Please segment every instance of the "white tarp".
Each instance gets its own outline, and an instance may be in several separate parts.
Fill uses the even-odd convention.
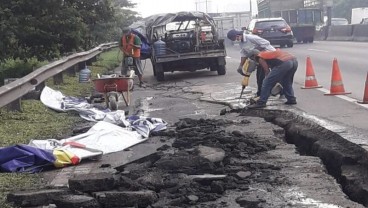
[[[150,132],[163,130],[167,128],[167,124],[162,118],[153,118],[134,115],[126,117],[124,111],[120,110],[111,112],[109,109],[105,110],[101,110],[94,107],[83,99],[65,96],[60,92],[52,89],[46,86],[41,94],[41,100],[43,104],[50,108],[59,112],[73,111],[77,111],[82,118],[89,121],[97,122],[92,128],[85,133],[69,138],[61,140],[50,139],[48,140],[32,140],[28,145],[42,149],[51,151],[56,150],[65,150],[77,156],[80,160],[123,150],[135,145],[148,139]]]
[[[73,111],[77,111],[82,118],[86,120],[94,122],[103,121],[118,125],[124,127],[131,127],[144,137],[148,138],[151,131],[160,131],[166,129],[167,123],[163,119],[157,118],[153,118],[142,116],[138,116],[134,115],[127,117],[125,116],[125,112],[121,110],[113,111],[107,110],[101,110],[94,107],[83,99],[78,98],[74,97],[70,97],[65,96],[60,92],[52,89],[46,86],[41,94],[41,99],[42,103],[50,108],[60,112]]]
[[[33,140],[28,144],[31,146],[46,150],[53,150],[57,148],[65,149],[79,157],[81,159],[83,159],[115,152],[124,150],[130,147],[142,142],[148,139],[143,137],[139,133],[128,128],[124,128],[107,122],[101,121],[95,124],[88,132],[69,138],[61,140],[56,140],[52,139],[48,140]]]
[[[126,127],[130,125],[126,120],[125,116],[125,112],[121,110],[113,111],[108,110],[110,109],[101,110],[97,108],[90,104],[84,99],[68,96],[63,95],[60,91],[56,91],[46,86],[45,86],[41,94],[40,99],[43,104],[48,107],[56,111],[60,112],[73,111],[77,111],[83,119],[96,122],[99,121],[106,121],[114,124],[121,125]]]

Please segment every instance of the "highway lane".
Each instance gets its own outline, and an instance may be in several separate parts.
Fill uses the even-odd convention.
[[[362,100],[364,96],[366,77],[367,79],[368,65],[368,57],[366,57],[368,46],[368,42],[353,42],[323,41],[316,41],[311,44],[295,44],[293,48],[284,48],[283,50],[289,51],[297,57],[299,62],[299,67],[295,75],[294,81],[296,85],[304,86],[306,74],[306,58],[310,56],[318,84],[323,86],[320,90],[324,93],[330,91],[332,71],[332,64],[334,59],[337,59],[344,86],[346,92],[350,92],[352,93],[345,96],[354,100]],[[190,79],[198,79],[209,76],[212,78],[205,81],[213,84],[224,82],[224,78],[220,76],[217,77],[215,72],[210,72],[206,70],[193,72],[183,72],[165,73],[165,80]],[[228,58],[227,59],[227,70],[226,81],[235,81],[241,79],[236,72],[236,69],[239,63],[240,55],[239,53],[240,49],[236,44],[235,46],[227,47]],[[148,74],[152,74],[152,70],[148,59],[146,62]],[[254,86],[255,82],[251,82],[250,85]]]
[[[368,135],[368,105],[359,105],[353,101],[362,100],[363,96],[368,67],[368,60],[365,56],[365,48],[368,48],[368,43],[346,42],[318,41],[312,44],[295,44],[293,48],[283,49],[289,51],[297,56],[299,61],[299,67],[295,77],[294,88],[298,103],[295,107],[304,111],[311,115],[317,116],[323,119],[335,122],[352,129],[358,129],[363,131],[362,135]],[[208,70],[202,70],[194,72],[183,72],[165,73],[165,82],[184,82],[190,85],[200,85],[232,83],[236,82],[241,83],[242,78],[236,71],[240,61],[239,46],[226,47],[228,56],[226,60],[227,75],[223,76],[218,76],[216,72],[212,72]],[[324,96],[323,93],[330,91],[332,68],[332,62],[334,58],[338,59],[340,70],[343,80],[345,91],[353,93],[345,96]],[[312,89],[300,89],[304,85],[306,69],[306,59],[307,55],[311,57],[314,69],[318,83],[324,88]],[[150,60],[143,61],[146,67],[145,78],[148,84],[153,84],[158,83],[153,76]],[[255,75],[252,75],[250,81],[250,87],[256,87]]]
[[[299,67],[296,73],[294,81],[294,88],[298,103],[295,107],[307,112],[308,114],[317,116],[320,118],[338,123],[351,129],[359,129],[363,131],[363,134],[368,136],[368,104],[362,105],[357,104],[355,100],[362,100],[368,68],[368,60],[365,56],[365,49],[368,45],[368,43],[348,42],[318,41],[312,44],[295,44],[293,48],[283,48],[296,55],[299,61]],[[345,89],[346,92],[352,92],[352,94],[341,96],[324,96],[323,94],[330,91],[332,68],[332,62],[334,58],[337,58]],[[242,79],[236,74],[236,69],[239,63],[239,47],[228,47],[227,71],[226,80],[236,81]],[[311,89],[300,89],[304,85],[306,69],[306,59],[307,55],[311,57],[318,84],[323,85],[323,88]],[[255,77],[253,74],[251,77],[250,86],[256,87]]]
[[[289,51],[297,57],[299,62],[299,67],[295,75],[295,83],[303,87],[304,85],[306,74],[306,58],[310,56],[318,84],[323,86],[322,92],[330,92],[332,70],[332,64],[334,59],[337,59],[343,81],[344,87],[346,92],[350,92],[352,93],[345,96],[357,100],[362,100],[364,95],[366,78],[367,78],[368,66],[368,57],[366,56],[368,47],[368,42],[348,42],[326,41],[316,41],[311,44],[295,44],[293,48],[284,48],[283,50]],[[195,74],[188,72],[165,73],[166,80],[172,80],[186,78],[199,78],[203,76],[212,76],[211,80],[206,80],[211,83],[216,83],[223,82],[223,79],[220,75],[218,78],[214,72],[202,71],[197,71]],[[235,72],[240,59],[239,48],[237,45],[232,47],[227,47],[228,58],[227,59],[227,68],[228,72],[226,76],[228,80],[238,80],[239,78]],[[150,65],[149,61],[147,59],[147,65]],[[148,69],[150,72],[152,69]]]

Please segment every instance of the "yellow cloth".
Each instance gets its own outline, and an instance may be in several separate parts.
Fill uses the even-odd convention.
[[[64,167],[68,165],[75,165],[79,163],[80,161],[80,159],[74,154],[66,150],[60,149],[56,149],[53,151],[53,155],[54,155],[56,159],[54,163],[54,166],[59,168]]]

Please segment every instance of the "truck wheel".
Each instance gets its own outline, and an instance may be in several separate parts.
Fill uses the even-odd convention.
[[[313,43],[314,41],[314,37],[311,37],[309,40],[310,43]]]
[[[117,100],[116,96],[115,95],[111,95],[108,97],[108,101],[110,110],[115,111],[118,109]]]
[[[226,69],[225,65],[218,65],[218,67],[217,71],[218,75],[225,75],[226,73]]]
[[[294,47],[293,46],[293,42],[291,40],[288,44],[287,42],[287,46],[290,48]]]
[[[301,43],[303,41],[301,39],[297,39],[297,43]]]
[[[163,65],[161,64],[155,64],[155,68],[156,80],[159,81],[164,81],[164,74]]]
[[[153,75],[156,76],[156,72],[155,65],[154,63],[152,67],[153,69]]]
[[[218,71],[218,65],[216,64],[210,66],[210,71]]]

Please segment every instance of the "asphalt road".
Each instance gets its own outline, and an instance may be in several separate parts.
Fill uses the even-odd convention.
[[[235,48],[228,48],[227,66],[228,70],[226,76],[218,76],[216,72],[205,70],[194,72],[183,72],[165,73],[166,81],[159,85],[153,76],[152,67],[149,60],[143,62],[145,66],[145,77],[148,87],[135,89],[133,93],[133,99],[140,100],[140,103],[134,102],[136,106],[140,106],[148,116],[159,117],[164,119],[170,123],[176,122],[179,118],[194,117],[217,118],[220,111],[226,106],[198,101],[200,91],[211,96],[215,93],[222,96],[234,99],[240,87],[241,77],[236,71],[239,61],[239,50]],[[297,55],[300,61],[300,67],[296,76],[294,87],[298,102],[296,106],[288,107],[279,102],[271,108],[284,108],[302,110],[304,116],[312,119],[331,130],[343,135],[347,139],[368,148],[368,143],[365,138],[368,134],[368,110],[343,96],[324,96],[320,89],[301,90],[305,76],[305,68],[304,53],[310,46],[319,46],[319,42],[314,44],[298,45],[291,49],[286,49]],[[289,179],[297,184],[297,188],[304,184],[314,198],[322,197],[326,202],[334,202],[341,205],[349,202],[338,203],[337,199],[341,200],[346,199],[332,192],[329,185],[333,184],[334,179],[326,180],[327,175],[310,177],[310,171],[315,172],[314,167],[322,167],[317,160],[311,171],[299,165],[304,164],[310,167],[309,163],[296,157],[294,146],[290,146],[288,152],[282,152],[276,158],[271,151],[271,157],[257,158],[268,161],[286,156],[290,156],[283,164],[289,165],[281,168],[283,172]],[[84,164],[64,169],[49,176],[54,186],[66,184],[69,175],[98,171],[101,164],[110,164],[114,166],[134,160],[134,155],[144,156],[155,151],[158,145],[162,145],[162,141],[150,141],[146,144],[136,146],[129,150],[105,156],[98,164]],[[252,121],[256,126],[241,129],[252,131],[260,131],[259,136],[272,128],[261,119]],[[326,200],[317,184],[330,196],[338,197]],[[253,74],[251,81],[251,86],[255,87],[255,78]],[[306,178],[301,174],[300,170],[306,171]],[[276,142],[273,137],[265,136],[271,141]],[[310,179],[321,179],[314,184]],[[192,91],[183,92],[188,86]],[[280,193],[280,189],[274,191],[269,193]],[[321,45],[330,44],[330,42],[322,42]],[[267,200],[277,203],[271,197]],[[290,163],[291,160],[299,162],[295,164]],[[278,151],[284,151],[286,148],[279,148]],[[359,205],[351,206],[347,205],[346,207],[359,207]],[[256,195],[261,196],[265,194],[261,192]],[[327,204],[323,207],[334,207]],[[286,190],[290,190],[290,186],[286,186]],[[239,84],[239,88],[233,87]],[[302,167],[299,171],[296,167]],[[254,187],[260,187],[257,183]],[[338,187],[336,193],[340,193]],[[315,64],[315,68],[320,66]],[[302,176],[300,181],[298,176]]]
[[[312,44],[295,44],[293,48],[286,48],[284,49],[296,55],[299,61],[299,67],[294,80],[294,88],[298,103],[295,108],[304,111],[309,116],[328,126],[327,128],[349,135],[359,144],[368,146],[368,141],[364,141],[368,133],[368,105],[360,105],[355,102],[363,99],[364,88],[367,71],[364,67],[367,61],[364,57],[364,50],[368,45],[368,43],[345,42],[317,41]],[[242,78],[236,71],[240,59],[239,48],[236,46],[227,48],[227,74],[224,76],[218,76],[216,72],[212,72],[208,70],[204,70],[193,72],[183,72],[165,73],[165,82],[177,82],[184,81],[193,85],[205,85],[216,84],[221,85],[227,83],[240,83]],[[346,92],[353,92],[349,95],[327,96],[323,95],[330,91],[332,68],[332,62],[334,58],[338,59],[341,74]],[[323,88],[313,89],[301,89],[304,84],[306,69],[306,59],[307,55],[311,57],[318,84],[323,85]],[[153,84],[157,82],[153,76],[151,62],[148,60],[142,62],[145,66],[145,78],[147,82]],[[255,76],[251,75],[250,87],[256,87]]]

